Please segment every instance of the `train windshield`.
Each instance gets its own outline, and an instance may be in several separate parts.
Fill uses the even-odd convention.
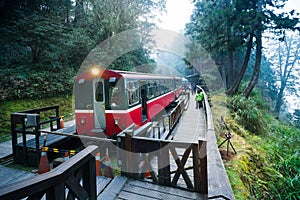
[[[103,97],[103,83],[101,82],[97,82],[95,94],[95,98],[97,102],[103,102],[104,98]]]
[[[126,100],[124,88],[124,81],[120,80],[118,80],[112,82],[111,80],[106,82],[106,91],[105,89],[106,95],[106,109],[109,110],[115,110],[126,109]]]

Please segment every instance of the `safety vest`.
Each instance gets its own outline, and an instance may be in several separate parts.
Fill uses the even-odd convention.
[[[197,94],[195,98],[196,101],[203,101],[204,94],[202,93],[204,92],[201,92]]]

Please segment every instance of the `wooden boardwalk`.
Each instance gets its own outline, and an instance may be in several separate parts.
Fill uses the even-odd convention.
[[[175,200],[202,200],[206,199],[204,195],[199,193],[172,187],[162,186],[147,182],[133,179],[129,179],[123,176],[116,176],[113,180],[98,197],[99,200],[101,199],[110,200],[116,199],[121,200],[168,200],[166,199]]]
[[[48,134],[46,140],[46,142],[45,147],[49,146],[53,144],[55,144],[59,142],[64,142],[63,140],[69,137],[67,136],[60,135]],[[74,134],[75,132],[75,124],[73,124],[71,125],[66,127],[58,130],[54,132],[61,133]],[[34,151],[36,146],[35,142],[36,142],[34,138],[29,140],[26,143],[26,147],[30,149],[34,149]],[[44,147],[43,143],[44,141],[44,137],[42,134],[39,138],[40,149]],[[19,143],[16,145],[20,148],[24,147],[23,146],[23,143]]]
[[[196,109],[195,95],[191,95],[190,99],[190,103],[187,110],[183,113],[179,122],[175,130],[174,136],[173,140],[175,141],[194,142],[198,142],[199,138],[201,140],[205,140],[206,123],[204,110],[203,108],[199,109]]]
[[[0,165],[0,188],[5,186],[16,182],[21,181],[32,178],[33,177],[37,175],[35,174],[30,172],[24,171],[19,170],[3,166]]]
[[[0,144],[0,160],[10,156],[13,152],[12,147],[12,141],[11,140],[1,143]],[[65,122],[65,125],[68,130],[71,126],[73,130],[74,128],[74,120],[70,120],[72,121]],[[34,140],[35,136],[33,135],[27,135],[26,137],[27,141]],[[21,144],[22,142],[22,137],[19,137],[18,139],[18,143]],[[42,140],[41,138],[41,144],[43,144],[43,137],[41,136]],[[49,127],[48,129],[44,129],[46,130],[50,130]],[[47,143],[46,144],[47,146]]]
[[[190,143],[192,147],[199,143],[199,147],[208,140],[207,145],[207,162],[208,166],[202,171],[208,171],[208,194],[202,194],[195,192],[200,190],[192,190],[185,178],[183,173],[176,174],[179,170],[185,171],[190,180],[192,187],[198,188],[199,185],[194,177],[199,177],[199,172],[196,170],[199,164],[195,165],[192,159],[196,157],[193,153],[195,148],[189,150],[184,146],[179,146],[169,152],[169,159],[179,160],[181,163],[170,162],[170,177],[173,181],[178,174],[177,184],[170,183],[173,187],[159,185],[143,180],[138,180],[121,176],[117,176],[113,179],[100,176],[96,178],[97,199],[103,199],[107,200],[114,199],[125,200],[146,199],[144,200],[161,199],[200,199],[234,199],[233,193],[221,159],[219,155],[215,138],[211,138],[215,135],[213,128],[212,121],[209,117],[206,122],[205,108],[197,109],[195,107],[194,95],[192,95],[188,109],[184,112],[177,125],[173,139],[174,141],[186,144]],[[4,191],[5,187],[22,180],[26,182],[36,175],[36,174],[0,166],[0,180],[5,180],[0,183],[0,191]],[[13,148],[6,144],[0,145],[0,154],[2,149]],[[200,165],[205,162],[200,157]],[[155,159],[150,162],[158,163]],[[154,172],[159,170],[153,167]],[[82,184],[79,178],[79,184]],[[68,187],[65,192],[68,193]],[[200,186],[203,186],[201,181]],[[176,154],[174,158],[174,151]]]

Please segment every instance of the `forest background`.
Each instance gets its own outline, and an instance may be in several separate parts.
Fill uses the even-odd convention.
[[[278,11],[285,5],[286,0],[233,0],[204,1],[193,0],[194,10],[184,32],[186,36],[201,44],[214,60],[222,76],[228,98],[226,105],[232,113],[226,119],[239,142],[246,143],[244,153],[240,153],[236,160],[225,163],[237,198],[267,199],[271,197],[277,199],[296,199],[300,197],[300,171],[299,149],[297,142],[299,140],[300,115],[299,102],[294,101],[295,106],[293,110],[287,108],[287,96],[293,95],[297,97],[299,93],[299,51],[300,47],[299,30],[299,14],[293,10],[287,13]],[[29,0],[5,0],[0,3],[0,21],[1,43],[0,54],[0,100],[2,116],[1,137],[9,139],[9,113],[42,105],[57,103],[68,109],[63,110],[72,118],[72,98],[73,80],[84,59],[95,46],[113,35],[135,28],[143,32],[150,32],[155,26],[156,15],[165,11],[165,0]],[[147,65],[146,71],[155,72],[156,62],[151,55],[152,52],[146,49],[139,49],[123,55],[113,62],[109,69],[136,70],[136,66]],[[167,59],[165,63],[173,66],[185,76],[192,72],[191,66],[180,59]]]

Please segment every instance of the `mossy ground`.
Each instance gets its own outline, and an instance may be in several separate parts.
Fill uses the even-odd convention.
[[[227,102],[223,95],[215,95],[210,99],[213,105],[212,109],[215,125],[216,133],[219,144],[226,139],[224,138],[226,130],[220,128],[220,119],[223,118],[227,125],[231,133],[231,141],[238,154],[234,154],[231,146],[229,149],[229,158],[227,158],[227,147],[225,144],[221,146],[220,150],[226,170],[232,186],[236,199],[300,199],[300,193],[296,186],[300,186],[300,172],[299,168],[300,166],[299,151],[297,147],[299,139],[299,130],[293,127],[284,124],[276,120],[269,114],[261,110],[264,122],[266,122],[262,131],[253,133],[247,130],[239,122],[233,118],[237,115],[227,111]]]

